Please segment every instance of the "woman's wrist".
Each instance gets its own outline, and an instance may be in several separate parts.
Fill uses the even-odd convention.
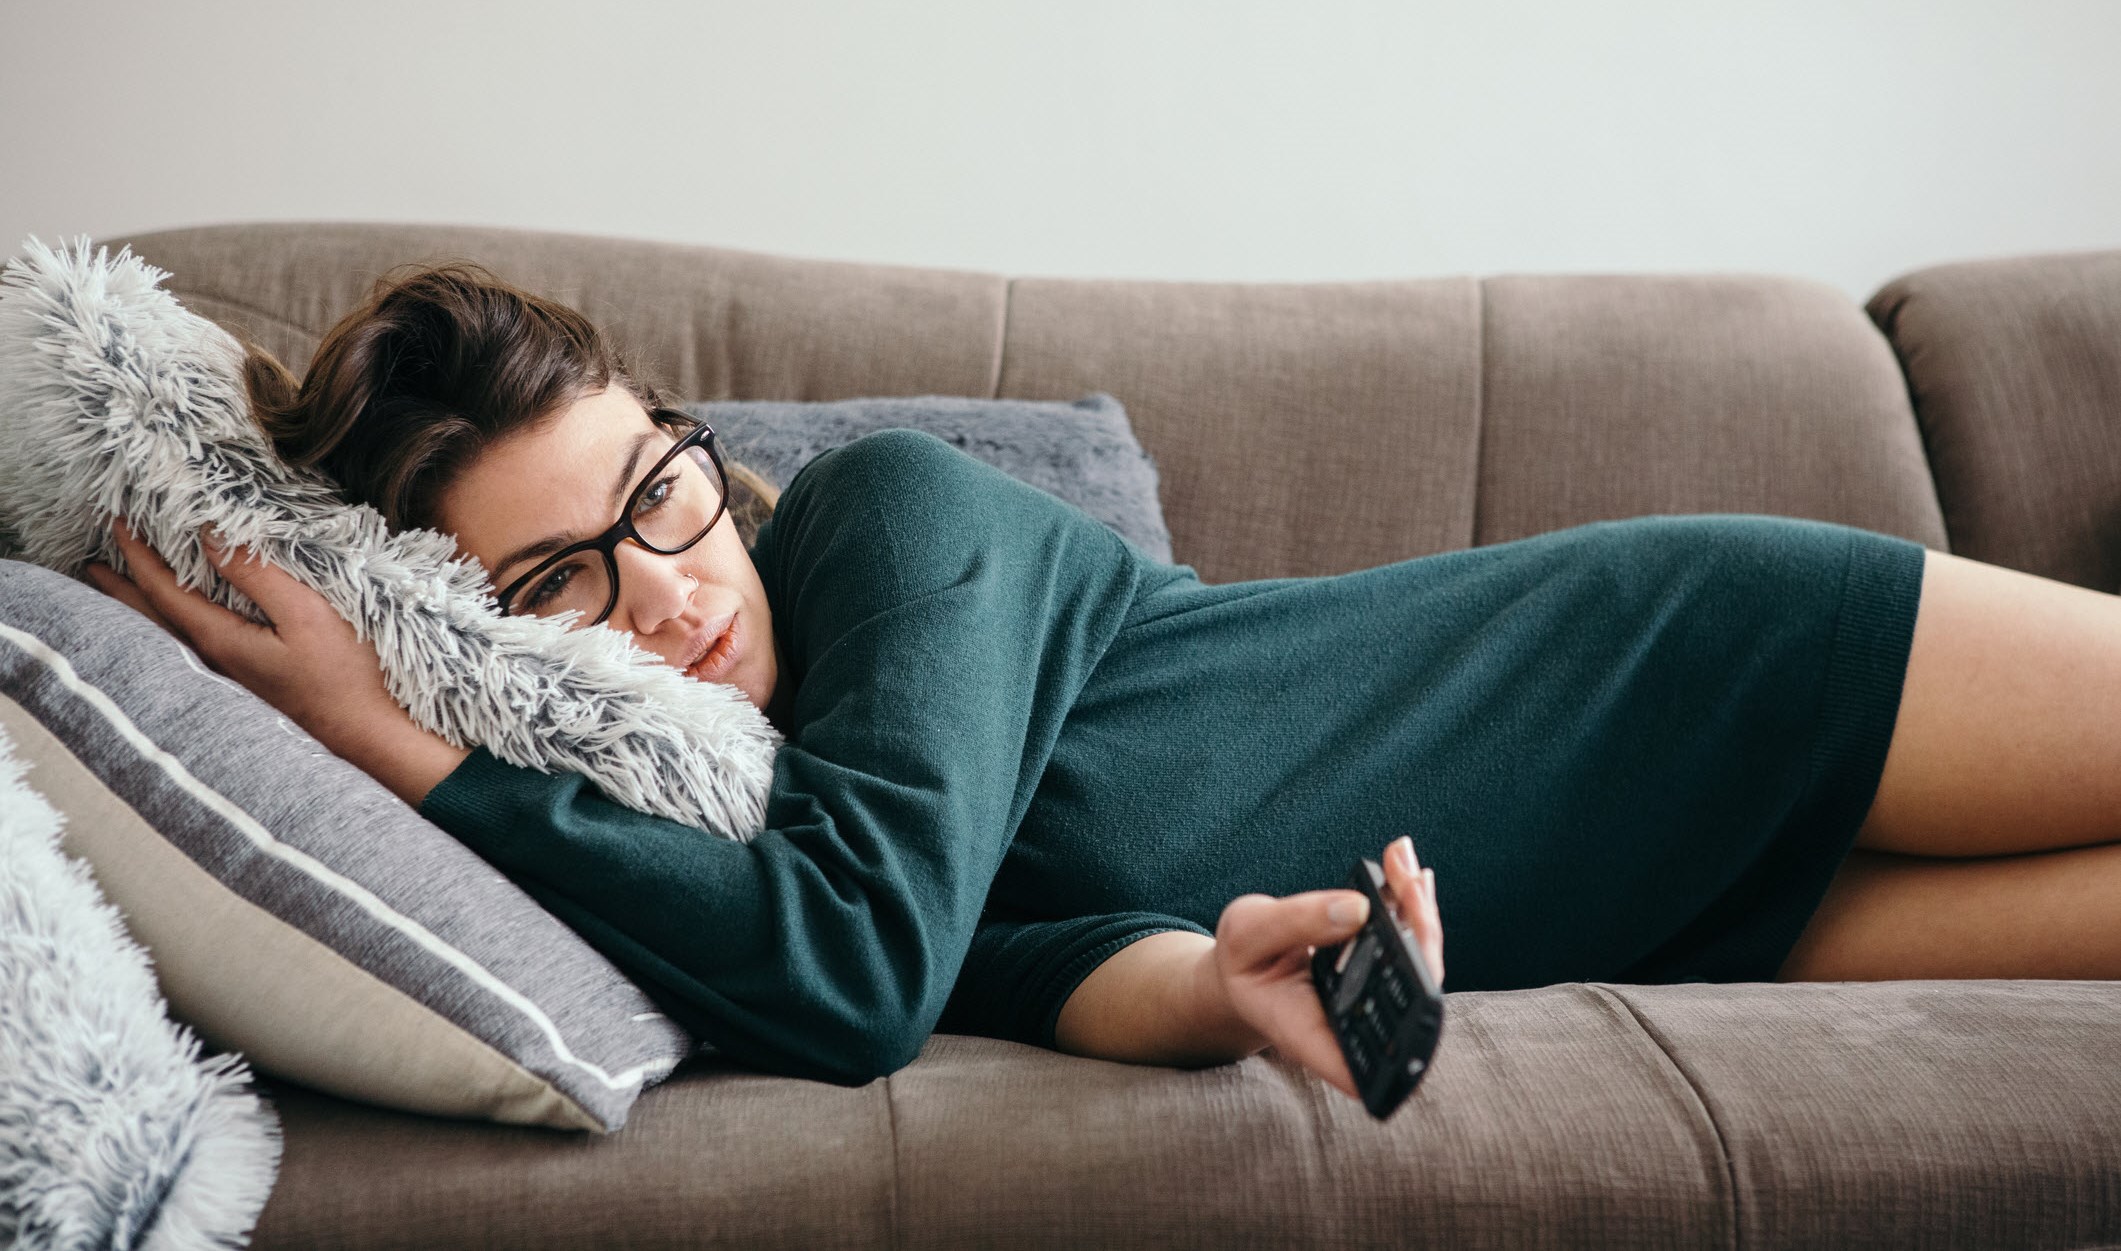
[[[1257,1053],[1269,1045],[1268,1039],[1241,1017],[1232,1005],[1218,959],[1218,948],[1214,939],[1208,939],[1195,958],[1193,973],[1194,1017],[1203,1038],[1211,1040],[1218,1051],[1233,1060]]]
[[[470,753],[470,749],[453,746],[440,736],[421,727],[401,710],[396,718],[382,718],[360,727],[335,733],[329,738],[317,735],[331,750],[379,781],[407,804],[417,809],[430,791],[458,767]]]
[[[1267,1042],[1232,1010],[1215,959],[1215,939],[1188,931],[1174,930],[1146,935],[1116,952],[1086,977],[1064,1006],[1056,1028],[1056,1045],[1065,1052],[1133,1063],[1196,1067],[1232,1062],[1261,1050]]]

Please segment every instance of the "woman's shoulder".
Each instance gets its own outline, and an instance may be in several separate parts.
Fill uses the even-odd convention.
[[[967,606],[989,625],[1004,618],[1027,619],[1034,607],[1053,603],[1102,602],[1133,595],[1135,555],[1123,538],[1088,515],[933,434],[893,427],[864,435],[811,458],[788,482],[753,551],[777,619],[790,621],[800,654],[816,655],[832,640],[867,622],[925,600],[938,613],[946,602]]]
[[[972,527],[989,531],[1001,523],[1015,536],[1051,524],[1069,524],[1072,510],[1055,497],[929,432],[908,428],[890,428],[871,432],[815,456],[798,470],[782,493],[775,515],[831,521],[832,525],[883,526],[918,518],[922,529],[939,538],[952,528]]]
[[[1129,548],[1116,533],[1058,498],[923,430],[891,428],[869,433],[812,457],[789,481],[761,535],[771,528],[775,561],[789,569],[851,568],[902,590],[962,578],[968,569],[1019,553],[1043,553],[1042,559],[1125,564]]]
[[[860,492],[865,487],[896,488],[930,479],[1000,472],[930,432],[909,428],[889,428],[873,431],[818,454],[800,467],[783,492],[783,499],[794,493],[827,491],[837,497]]]
[[[759,536],[781,574],[807,579],[813,575],[856,577],[883,595],[907,593],[953,574],[987,544],[1007,541],[1016,527],[993,525],[996,485],[988,475],[1011,484],[1015,480],[930,433],[896,427],[872,432],[813,456],[789,480]]]

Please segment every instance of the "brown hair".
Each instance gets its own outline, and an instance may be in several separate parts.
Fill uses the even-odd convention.
[[[453,261],[431,266],[400,267],[379,277],[362,303],[329,328],[300,382],[272,353],[247,341],[244,374],[254,417],[286,461],[327,474],[352,501],[375,507],[392,529],[433,528],[441,493],[486,447],[509,435],[538,427],[581,397],[616,384],[652,411],[673,401],[631,366],[620,349],[576,310],[515,287],[474,262]],[[730,481],[729,511],[747,548],[777,501],[778,491],[760,475],[724,455]]]

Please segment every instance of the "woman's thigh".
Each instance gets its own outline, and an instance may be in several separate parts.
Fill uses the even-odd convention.
[[[1854,849],[1842,864],[1823,900],[1774,976],[1782,981],[1833,981],[1917,978],[2121,978],[2121,919],[2112,902],[2121,892],[2121,842],[1998,857],[1923,857]]]
[[[2045,850],[2121,839],[2121,597],[1933,550],[1926,553],[1923,582],[1901,700],[1877,792],[1854,845],[1870,850],[1928,856],[1987,856]]]

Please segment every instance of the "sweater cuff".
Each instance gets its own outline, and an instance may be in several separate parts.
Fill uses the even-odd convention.
[[[503,837],[508,830],[521,828],[519,818],[526,807],[549,809],[555,792],[579,783],[577,776],[549,774],[503,762],[482,746],[475,746],[462,762],[426,795],[416,812],[476,851]]]
[[[1150,912],[1131,912],[1047,921],[1023,922],[984,920],[977,929],[948,1006],[936,1027],[940,1031],[1003,1038],[1057,1051],[1055,1032],[1061,1009],[1089,974],[1123,947],[1159,931],[1182,930],[1212,937],[1212,932],[1187,919]]]

